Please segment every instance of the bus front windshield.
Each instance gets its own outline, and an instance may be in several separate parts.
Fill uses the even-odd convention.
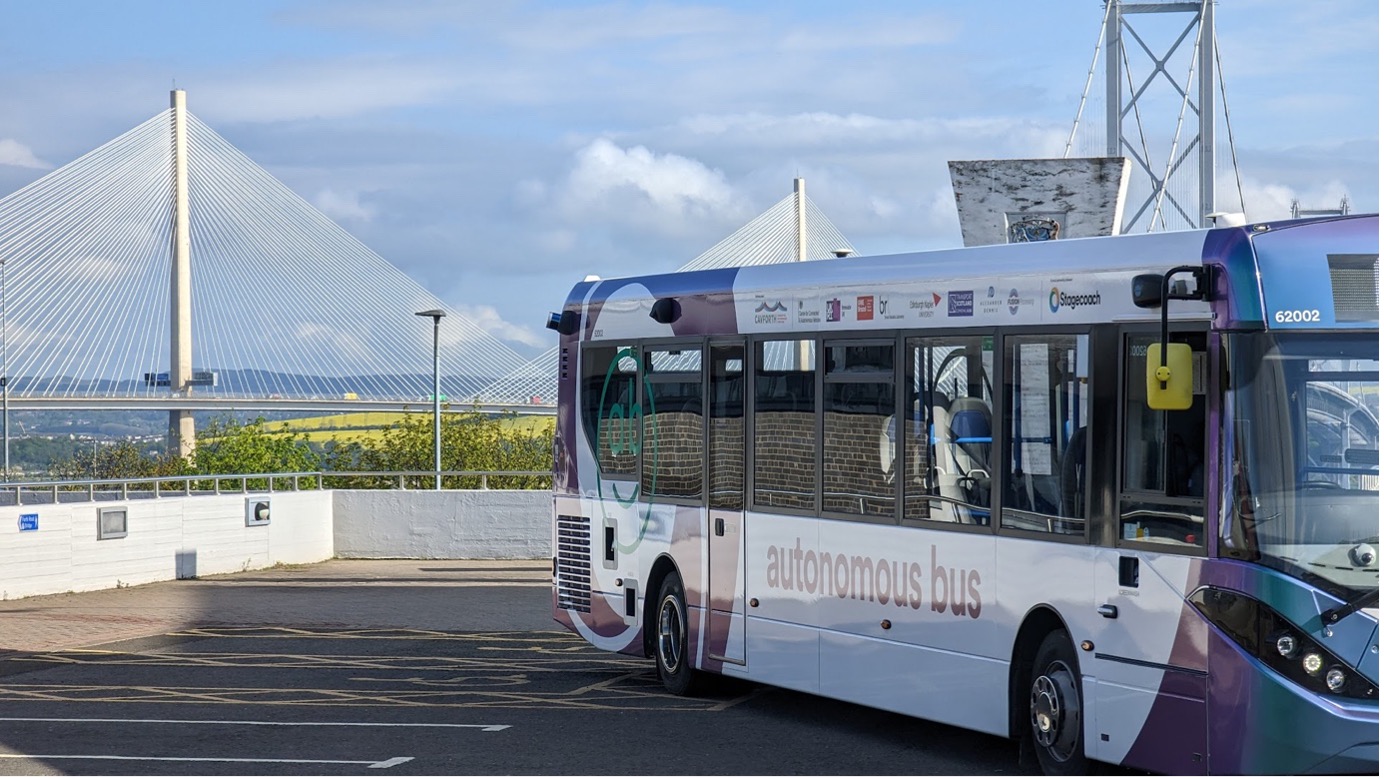
[[[1342,599],[1377,598],[1379,563],[1379,345],[1376,333],[1259,333],[1228,335],[1229,366],[1224,450],[1222,549],[1226,555],[1263,564],[1313,584]]]

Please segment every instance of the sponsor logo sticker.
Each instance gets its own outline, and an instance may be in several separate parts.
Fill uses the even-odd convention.
[[[1062,291],[1055,286],[1050,290],[1048,305],[1051,312],[1056,313],[1062,308],[1074,308],[1090,306],[1099,306],[1101,302],[1101,297],[1098,291],[1090,293],[1078,294],[1070,294]]]
[[[788,307],[780,300],[760,300],[754,311],[754,324],[786,324],[788,320]]]
[[[874,319],[875,298],[872,294],[867,296],[857,296],[856,301],[856,317],[857,321],[868,321]]]
[[[964,290],[962,291],[948,291],[947,295],[948,305],[948,316],[959,317],[971,317],[974,312],[974,290]]]
[[[841,302],[839,298],[833,298],[826,301],[827,310],[826,313],[826,320],[829,322],[837,322],[841,321]]]

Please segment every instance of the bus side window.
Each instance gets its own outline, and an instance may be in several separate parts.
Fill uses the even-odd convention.
[[[1006,397],[1003,431],[1008,448],[1004,470],[1002,527],[1084,537],[1086,529],[1085,434],[1090,403],[1089,372],[1089,336],[1083,335],[1014,336],[1005,339]]]
[[[816,361],[815,342],[810,340],[776,340],[755,344],[753,427],[753,504],[763,508],[782,508],[809,511],[816,509],[818,440],[815,383]]]
[[[904,519],[987,525],[992,513],[991,490],[993,468],[991,379],[994,365],[993,340],[990,336],[945,336],[908,339],[905,349],[906,384],[910,399],[905,408],[906,415],[904,458],[901,471],[904,476]]]
[[[634,416],[640,412],[636,388],[637,365],[634,348],[627,346],[585,345],[582,350],[581,403],[583,427],[594,457],[601,472],[608,475],[634,477],[637,472],[637,457],[640,446],[639,427]]]
[[[1142,541],[1179,546],[1201,546],[1204,542],[1204,507],[1207,395],[1205,390],[1206,334],[1199,332],[1172,332],[1169,342],[1189,344],[1193,349],[1193,405],[1187,410],[1167,411],[1150,409],[1146,402],[1145,376],[1148,348],[1160,338],[1156,333],[1133,333],[1125,336],[1123,459],[1119,534],[1121,541]]]

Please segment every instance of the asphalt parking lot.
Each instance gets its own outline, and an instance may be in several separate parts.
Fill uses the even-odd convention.
[[[516,774],[1028,774],[1037,766],[1022,762],[1011,741],[772,688],[727,682],[703,698],[680,698],[665,694],[649,661],[597,651],[550,620],[549,561],[338,561],[105,591],[0,602],[0,775],[203,775]]]

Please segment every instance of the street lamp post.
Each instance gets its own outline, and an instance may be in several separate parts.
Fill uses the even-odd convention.
[[[440,381],[439,339],[440,319],[446,315],[444,311],[439,309],[432,309],[415,313],[419,316],[431,317],[433,321],[433,419],[434,435],[433,446],[435,479],[434,484],[434,490],[442,490],[440,404],[441,406]]]
[[[7,263],[0,258],[0,365],[0,433],[3,437],[3,480],[7,483],[10,479],[10,437],[9,433],[8,372],[7,329],[8,306],[6,297],[5,274]]]

